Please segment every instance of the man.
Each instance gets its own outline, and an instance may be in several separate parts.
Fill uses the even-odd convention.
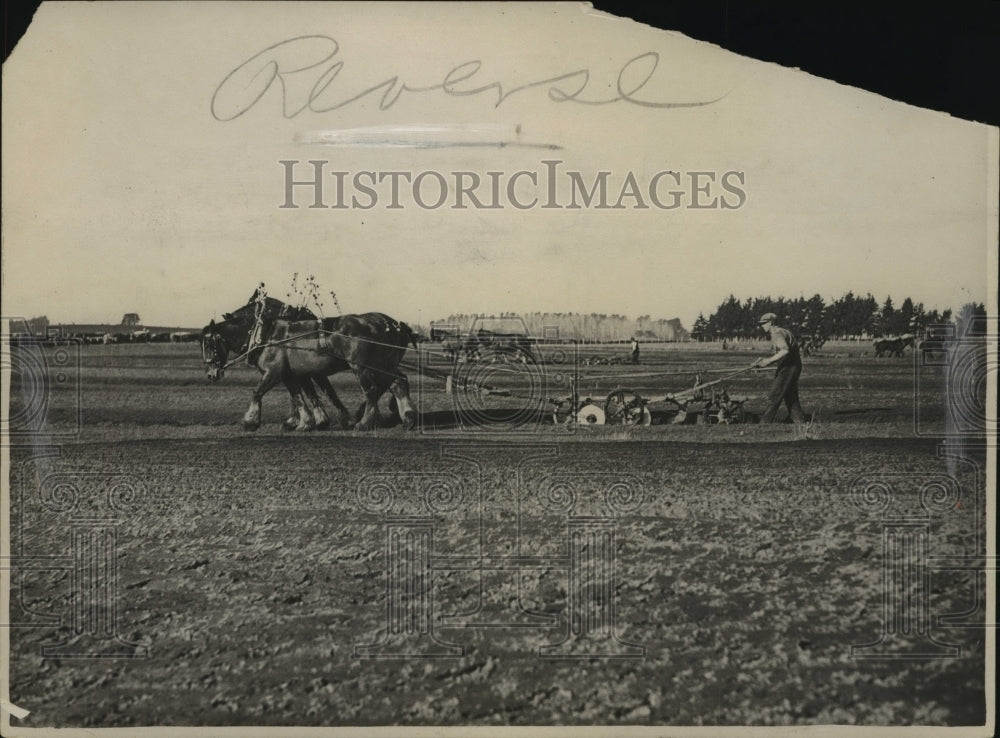
[[[639,344],[636,338],[634,336],[630,338],[630,358],[632,364],[639,364]]]
[[[804,423],[808,420],[799,403],[798,382],[802,367],[798,342],[792,333],[776,324],[777,316],[773,313],[765,313],[759,318],[758,325],[768,333],[773,345],[774,353],[769,357],[762,357],[754,362],[753,367],[763,367],[776,365],[777,369],[768,396],[768,406],[761,418],[762,423],[773,423],[778,410],[784,401],[790,417],[794,423]]]

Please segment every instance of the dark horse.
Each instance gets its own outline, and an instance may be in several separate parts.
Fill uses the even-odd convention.
[[[879,340],[874,343],[875,357],[889,356],[902,357],[905,348],[914,346],[914,336],[905,336],[890,340]]]
[[[481,328],[473,333],[469,333],[462,342],[460,348],[469,360],[482,357],[482,351],[493,351],[492,360],[518,360],[524,363],[535,361],[530,338],[521,334],[499,333]],[[458,350],[453,353],[457,359]]]
[[[226,368],[243,358],[263,372],[258,363],[263,344],[273,331],[279,320],[304,320],[317,318],[308,308],[291,306],[269,297],[260,299],[256,291],[247,304],[230,313],[224,313],[224,320],[220,322],[212,321],[202,331],[202,349],[209,379],[216,381],[222,379]],[[320,374],[307,377],[297,377],[290,374],[280,378],[290,393],[292,405],[291,416],[284,422],[287,429],[308,430],[327,427],[331,422],[317,395],[317,388],[325,394],[340,414],[340,426],[345,429],[351,426],[349,413],[336,394],[326,375]],[[257,430],[258,423],[244,422],[248,429]],[[230,355],[235,355],[234,359],[228,360]]]
[[[356,415],[356,428],[366,430],[374,429],[379,419],[378,402],[387,391],[393,394],[389,404],[401,419],[405,428],[412,429],[416,424],[417,412],[409,396],[409,382],[400,365],[409,344],[417,348],[416,336],[409,326],[384,314],[368,313],[305,321],[277,321],[275,328],[257,363],[265,373],[264,382],[270,372],[280,376],[290,373],[294,376],[328,375],[348,370],[355,374],[365,398]],[[252,404],[247,416],[255,412]]]
[[[409,344],[416,346],[415,335],[407,325],[378,312],[320,319],[279,312],[280,302],[269,298],[264,303],[255,295],[245,307],[226,315],[222,324],[212,323],[203,330],[203,348],[210,378],[220,378],[230,347],[238,347],[263,374],[243,420],[245,428],[253,431],[260,426],[261,398],[279,382],[283,382],[293,398],[299,417],[298,429],[309,429],[311,424],[307,398],[319,405],[311,384],[318,384],[340,411],[343,425],[347,413],[326,379],[330,375],[348,370],[353,371],[366,397],[356,415],[358,429],[368,430],[376,426],[379,417],[378,402],[387,390],[392,392],[394,406],[408,430],[416,424],[416,411],[409,397],[409,383],[399,366]]]

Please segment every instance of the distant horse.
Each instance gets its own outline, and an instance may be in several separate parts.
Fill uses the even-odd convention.
[[[241,346],[251,361],[263,374],[243,420],[245,429],[254,430],[260,426],[261,398],[279,382],[284,382],[297,403],[301,420],[305,401],[300,397],[308,392],[309,383],[343,371],[352,370],[361,385],[365,398],[356,415],[358,429],[369,430],[377,425],[379,400],[388,390],[394,395],[390,404],[398,412],[406,428],[410,429],[416,425],[416,411],[409,397],[409,383],[399,366],[409,344],[416,346],[415,333],[405,324],[378,312],[332,318],[297,320],[285,316],[249,323],[243,321],[238,331],[229,320],[236,314],[226,314],[227,331],[219,331],[219,324],[211,324],[203,331],[209,376],[225,365],[225,344]],[[252,300],[240,310],[245,314],[258,309]],[[337,404],[343,419],[345,411],[332,394],[331,400]],[[219,342],[216,337],[225,333],[230,337]]]
[[[305,307],[293,307],[271,297],[259,299],[256,291],[248,303],[230,313],[225,313],[221,322],[212,321],[202,331],[201,337],[203,354],[209,379],[217,381],[223,378],[226,367],[245,357],[248,364],[257,366],[263,344],[273,331],[279,319],[303,320],[317,317]],[[284,424],[287,429],[308,430],[327,427],[330,421],[317,395],[316,388],[322,391],[338,411],[342,428],[350,428],[349,414],[324,373],[306,377],[288,376],[280,378],[290,393],[292,406],[291,414]],[[256,430],[259,425],[259,409],[257,421],[243,423],[248,430]],[[235,355],[235,359],[228,361],[230,355]]]
[[[461,349],[469,360],[481,358],[484,350],[493,352],[493,360],[504,359],[516,359],[524,362],[535,361],[529,337],[521,334],[497,333],[480,327],[476,332],[468,334],[462,342]]]
[[[821,334],[815,334],[803,337],[800,346],[801,352],[803,356],[810,356],[816,354],[825,345],[827,338]]]
[[[902,357],[905,348],[914,346],[914,336],[904,336],[890,340],[879,340],[874,343],[875,357],[889,356]]]

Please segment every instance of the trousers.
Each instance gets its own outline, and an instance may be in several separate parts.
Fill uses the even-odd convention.
[[[793,422],[798,423],[807,423],[807,418],[800,404],[798,388],[798,382],[802,368],[801,364],[794,363],[786,366],[779,367],[775,374],[767,399],[768,405],[761,419],[761,423],[768,423],[775,422],[776,415],[782,404],[784,403]]]

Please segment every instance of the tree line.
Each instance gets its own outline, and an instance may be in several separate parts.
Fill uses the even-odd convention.
[[[809,298],[757,297],[740,300],[731,294],[707,318],[700,313],[692,328],[690,337],[699,341],[747,339],[762,336],[757,324],[760,315],[769,312],[777,314],[779,324],[790,329],[806,341],[810,339],[820,344],[827,339],[868,339],[908,335],[923,337],[930,326],[953,323],[953,310],[926,309],[924,304],[907,297],[897,307],[890,295],[881,304],[870,293],[862,297],[849,292],[829,304],[819,293]],[[986,315],[983,303],[970,303],[962,307],[959,318],[966,319],[974,315]]]
[[[463,334],[475,325],[493,331],[520,333],[527,331],[528,335],[540,338],[582,340],[600,342],[628,341],[633,336],[641,340],[681,341],[690,339],[689,333],[678,318],[653,318],[649,315],[642,315],[635,318],[619,314],[559,312],[533,312],[525,313],[506,312],[495,315],[485,315],[458,313],[432,322],[431,327],[435,333],[454,331]]]

